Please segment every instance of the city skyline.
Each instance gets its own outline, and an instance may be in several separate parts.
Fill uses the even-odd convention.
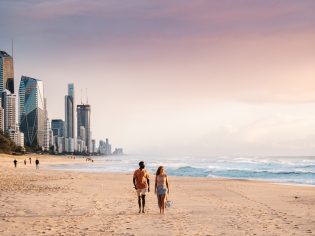
[[[112,141],[124,147],[128,153],[207,155],[225,154],[244,155],[267,154],[273,155],[292,154],[308,155],[314,153],[315,121],[314,69],[315,31],[314,1],[290,1],[283,2],[269,1],[181,1],[157,2],[140,0],[128,5],[111,1],[91,1],[87,4],[82,1],[32,1],[16,2],[4,1],[0,10],[0,20],[7,23],[0,25],[0,44],[4,51],[11,52],[11,38],[14,42],[15,84],[22,74],[27,74],[43,80],[47,87],[48,111],[51,119],[64,117],[63,107],[67,84],[73,82],[77,85],[76,100],[86,100],[86,87],[90,102],[93,106],[92,126],[93,138],[111,137]],[[78,93],[82,88],[83,94]]]

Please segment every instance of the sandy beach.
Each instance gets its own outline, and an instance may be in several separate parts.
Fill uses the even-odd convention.
[[[169,198],[173,201],[172,207],[166,210],[166,215],[159,215],[156,198],[153,189],[153,177],[151,184],[152,191],[147,196],[147,209],[145,214],[138,214],[137,199],[132,183],[132,174],[70,172],[51,170],[47,168],[50,164],[59,164],[73,162],[85,162],[85,159],[78,158],[74,159],[37,155],[33,155],[31,166],[28,161],[29,156],[16,157],[19,165],[15,169],[13,165],[14,156],[0,155],[0,235],[315,235],[315,188],[308,186],[299,186],[253,181],[180,177],[169,177],[171,190]],[[34,161],[37,156],[40,161],[40,169],[36,171]],[[22,162],[27,158],[27,166]]]

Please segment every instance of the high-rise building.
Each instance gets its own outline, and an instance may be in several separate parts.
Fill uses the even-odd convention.
[[[50,127],[49,132],[49,147],[52,147],[54,144],[54,138],[52,129]]]
[[[19,114],[20,130],[24,133],[24,137],[26,145],[31,146],[44,147],[45,124],[46,118],[45,113],[44,94],[44,90],[43,81],[24,76],[23,75],[20,82],[19,93]]]
[[[63,153],[64,151],[64,137],[54,136],[55,150],[58,153]]]
[[[13,95],[14,93],[14,74],[13,63],[13,59],[9,54],[4,51],[0,51],[0,93],[4,91],[5,89],[9,90]]]
[[[52,119],[51,124],[51,128],[53,132],[53,136],[64,137],[64,121],[60,119]]]
[[[68,95],[65,96],[65,138],[75,138],[75,111],[74,88],[74,84],[68,84]]]
[[[110,146],[109,141],[106,137],[106,142],[105,142],[102,140],[100,140],[99,145],[99,153],[102,155],[110,155],[112,154],[111,149],[111,144]]]
[[[24,133],[21,133],[18,126],[17,126],[13,129],[14,128],[10,128],[10,129],[6,131],[12,141],[18,146],[24,147]]]
[[[77,133],[80,133],[80,128],[82,125],[85,129],[85,144],[87,147],[88,154],[89,153],[91,153],[91,143],[90,120],[91,110],[91,106],[87,104],[80,104],[82,105],[77,105]]]
[[[92,153],[96,153],[97,152],[96,147],[96,140],[94,139],[91,140],[92,146]]]
[[[73,153],[75,151],[74,146],[75,148],[75,143],[73,138],[64,138],[64,151],[68,153]]]
[[[1,106],[0,108],[0,132],[3,133],[4,133],[4,110]]]
[[[80,126],[79,134],[79,138],[84,141],[86,140],[86,136],[85,127],[84,126]]]
[[[7,132],[10,130],[8,129],[15,130],[16,126],[16,95],[11,93],[9,90],[5,89],[2,93],[2,99],[1,99],[3,110],[4,108],[4,131]]]
[[[49,146],[50,148],[49,144],[50,142],[49,138],[50,122],[48,116],[47,105],[47,101],[45,97],[44,99],[44,106],[45,116],[44,133],[44,139],[43,150],[45,151],[49,151]]]
[[[81,140],[82,139],[77,139],[77,144],[76,142],[77,147],[77,151],[80,152],[86,152],[86,148],[85,141]]]

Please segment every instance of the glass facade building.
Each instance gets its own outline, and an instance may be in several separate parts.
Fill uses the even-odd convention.
[[[46,119],[45,108],[44,93],[43,82],[39,80],[30,77],[22,76],[21,79],[19,89],[19,119],[20,129],[24,134],[25,141],[26,145],[34,147],[43,147],[44,143],[45,131],[45,123]]]
[[[90,120],[91,110],[91,106],[87,104],[80,104],[82,105],[77,105],[77,133],[80,134],[80,128],[83,127],[85,128],[85,140],[84,140],[87,147],[87,150],[90,154],[91,152],[91,137]]]
[[[53,136],[64,137],[64,121],[60,119],[52,119],[51,124],[51,128],[53,132]]]
[[[10,93],[14,94],[14,75],[13,62],[13,58],[8,54],[4,51],[0,51],[0,92],[2,92],[7,89],[8,91],[9,89]]]
[[[65,96],[65,137],[68,138],[75,138],[75,113],[74,94],[74,85],[72,84],[68,84],[68,95]]]
[[[16,128],[16,95],[11,93],[9,90],[5,89],[2,93],[1,99],[2,107],[4,110],[4,131],[7,132],[10,130],[15,130]]]

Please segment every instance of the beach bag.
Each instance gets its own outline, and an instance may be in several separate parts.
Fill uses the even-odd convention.
[[[165,208],[171,208],[171,207],[173,204],[171,200],[169,200],[169,195],[168,194],[166,195]]]
[[[173,204],[172,201],[168,200],[166,200],[165,207],[167,208],[171,208]]]

